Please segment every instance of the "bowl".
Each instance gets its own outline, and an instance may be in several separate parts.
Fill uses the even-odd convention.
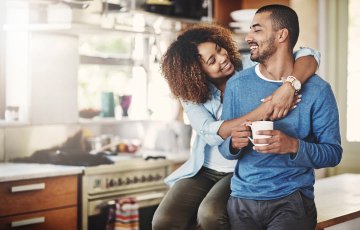
[[[94,117],[99,115],[101,111],[97,109],[89,108],[85,109],[83,109],[79,111],[79,116],[82,118],[90,119]]]
[[[241,10],[237,10],[230,13],[231,18],[235,21],[246,21],[251,22],[257,10],[258,9],[243,9]]]

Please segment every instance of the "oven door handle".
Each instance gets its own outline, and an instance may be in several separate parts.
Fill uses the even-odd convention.
[[[128,197],[132,197],[136,199],[136,201],[140,202],[149,200],[156,199],[164,197],[166,193],[164,192],[158,192],[156,193],[151,193],[143,194],[135,196],[130,196]],[[107,202],[108,205],[113,205],[115,204],[115,200],[112,200]]]
[[[119,196],[119,198],[124,197],[131,197],[135,198],[138,203],[140,208],[142,207],[146,207],[147,205],[151,204],[155,201],[156,202],[164,197],[166,193],[166,191],[156,191],[158,192],[153,192],[142,194],[135,195]],[[102,208],[109,205],[115,205],[115,202],[116,198],[112,198],[114,199],[103,199],[91,201],[88,204],[88,215],[91,216],[96,215],[100,213]]]

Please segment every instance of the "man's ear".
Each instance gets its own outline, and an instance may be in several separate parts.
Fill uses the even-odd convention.
[[[278,31],[278,36],[279,42],[284,42],[288,37],[288,30],[286,29],[282,29]]]

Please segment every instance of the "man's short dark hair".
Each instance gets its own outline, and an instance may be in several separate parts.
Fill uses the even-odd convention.
[[[287,6],[283,5],[275,4],[271,4],[273,5],[267,5],[260,8],[256,11],[256,13],[271,12],[271,13],[270,17],[272,21],[273,29],[277,30],[285,28],[289,31],[289,39],[291,47],[291,48],[295,48],[294,47],[297,42],[299,34],[299,23],[297,14],[294,10]]]

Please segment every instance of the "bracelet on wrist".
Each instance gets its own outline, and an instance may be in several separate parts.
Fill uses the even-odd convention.
[[[299,94],[298,93],[301,89],[301,83],[296,77],[289,75],[291,76],[286,77],[283,81],[283,83],[288,82],[292,85],[291,86],[295,89],[295,94]]]

